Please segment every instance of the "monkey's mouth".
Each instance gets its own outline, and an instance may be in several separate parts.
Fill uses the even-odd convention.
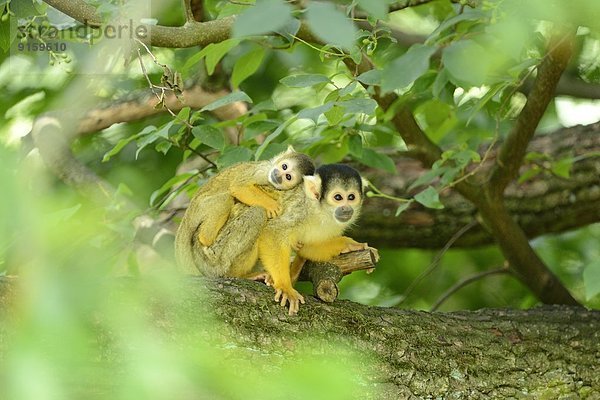
[[[280,175],[278,170],[277,169],[273,169],[270,174],[270,179],[273,184],[281,185],[283,180],[282,175]]]
[[[350,208],[337,208],[335,212],[335,216],[337,220],[344,223],[349,221],[352,217],[354,211]]]

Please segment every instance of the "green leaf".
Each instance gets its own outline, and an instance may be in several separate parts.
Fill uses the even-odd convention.
[[[284,129],[297,119],[293,117],[280,124],[279,126],[274,132],[267,136],[263,142],[259,147],[256,152],[255,156],[255,160],[259,160],[262,154],[270,143],[272,141],[276,138],[283,133]]]
[[[327,43],[339,46],[345,49],[349,49],[353,46],[357,30],[354,24],[340,11],[336,9],[335,5],[331,3],[312,2],[308,5],[306,14],[308,24],[312,32],[318,37]]]
[[[403,212],[407,209],[409,208],[412,203],[412,201],[406,201],[408,202],[404,202],[399,206],[398,207],[395,213],[395,217],[397,217]]]
[[[540,174],[543,170],[540,168],[536,166],[535,166],[530,169],[526,171],[519,177],[518,182],[519,184],[531,179]]]
[[[221,169],[234,164],[251,160],[253,154],[251,150],[247,148],[238,146],[234,146],[232,147],[228,147],[223,153],[216,161],[218,168]]]
[[[236,91],[224,96],[213,102],[203,107],[200,111],[211,111],[232,103],[240,101],[244,101],[252,103],[252,99],[243,91]]]
[[[350,154],[359,159],[362,157],[363,152],[363,148],[362,139],[360,135],[352,135],[349,139],[349,148]]]
[[[381,72],[382,71],[373,69],[365,72],[356,77],[357,80],[367,85],[379,85],[381,82]]]
[[[433,180],[440,176],[447,171],[449,167],[444,166],[440,167],[434,167],[420,176],[409,186],[408,190],[411,190],[419,186],[432,183]]]
[[[269,33],[284,27],[290,21],[292,8],[282,0],[258,0],[254,6],[249,7],[236,18],[233,27],[233,36],[236,37],[258,35]]]
[[[358,0],[358,4],[360,8],[361,8],[369,14],[379,19],[385,19],[388,13],[389,0]]]
[[[194,137],[195,137],[203,143],[214,149],[221,150],[225,147],[225,140],[221,131],[218,129],[210,125],[200,125],[192,128],[192,133]]]
[[[320,74],[298,74],[296,75],[292,75],[285,77],[280,80],[281,83],[288,87],[295,88],[300,88],[313,86],[318,84],[327,83],[331,81],[327,76]]]
[[[572,157],[568,157],[559,160],[553,163],[551,167],[551,170],[554,175],[567,179],[570,177],[570,173],[574,160]]]
[[[231,78],[231,83],[234,89],[237,89],[240,83],[253,74],[257,70],[261,63],[263,59],[265,54],[265,50],[261,47],[257,47],[257,48],[247,53],[238,59],[235,64],[233,70]]]
[[[166,155],[169,150],[172,146],[172,143],[168,141],[162,141],[156,145],[155,148],[156,151]]]
[[[8,52],[12,43],[17,35],[17,19],[11,16],[5,21],[0,21],[0,47],[4,52]],[[11,9],[13,6],[11,3]]]
[[[218,63],[225,55],[229,51],[239,44],[240,40],[241,39],[233,38],[222,41],[223,42],[218,43],[212,43],[203,48],[199,53],[190,58],[194,60],[194,64],[198,61],[204,57],[206,57],[206,61],[205,61],[208,74],[211,75],[214,73],[215,68]],[[187,66],[190,61],[189,59],[185,66]]]
[[[401,89],[406,87],[412,83],[429,69],[429,60],[436,50],[436,48],[431,46],[420,44],[415,44],[404,54],[390,63],[382,72],[381,86],[384,92],[388,92],[397,89]]]
[[[102,162],[106,162],[110,160],[110,158],[117,154],[128,144],[141,137],[149,134],[157,130],[156,126],[150,125],[145,127],[142,131],[136,134],[126,138],[119,140],[115,146],[108,152],[103,156]]]
[[[341,106],[345,108],[347,113],[363,113],[369,115],[373,115],[377,106],[376,100],[370,99],[357,98],[349,100],[337,102],[336,105]]]
[[[195,175],[192,171],[188,173],[184,173],[180,175],[177,175],[171,178],[166,182],[158,189],[151,194],[150,199],[150,206],[156,206],[156,200],[161,197],[166,193],[170,191],[172,187],[173,187],[181,182],[183,182]]]
[[[360,162],[368,166],[375,168],[382,169],[389,172],[394,174],[397,172],[395,164],[393,160],[385,154],[379,153],[371,149],[367,148],[363,148],[361,156],[357,157]]]
[[[489,83],[491,73],[494,69],[496,61],[491,53],[473,40],[463,40],[465,41],[456,42],[445,48],[442,55],[442,61],[452,81],[458,85],[467,86],[481,86],[482,84]]]
[[[325,116],[330,126],[331,125],[336,125],[340,123],[345,114],[345,108],[340,106],[334,105],[331,109],[324,113]]]
[[[334,106],[334,102],[329,102],[317,107],[305,109],[301,110],[297,115],[298,119],[311,119],[316,124],[320,115],[329,110]]]
[[[415,200],[424,206],[428,208],[437,209],[443,209],[444,207],[442,203],[440,202],[438,193],[432,186],[428,186],[427,188],[416,195],[414,197]]]
[[[587,264],[583,272],[583,281],[587,300],[590,300],[594,297],[600,294],[600,259],[596,259]]]

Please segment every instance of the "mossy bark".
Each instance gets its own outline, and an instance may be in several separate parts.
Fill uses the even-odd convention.
[[[185,294],[177,302],[158,303],[155,292],[145,291],[143,281],[124,280],[114,289],[147,294],[147,310],[157,329],[165,331],[169,339],[185,346],[197,346],[198,334],[203,340],[221,343],[230,341],[232,347],[264,355],[272,354],[277,361],[269,368],[283,368],[296,357],[299,347],[319,357],[337,357],[326,343],[334,343],[360,355],[363,367],[360,373],[367,394],[360,398],[386,399],[423,398],[481,399],[527,398],[536,399],[582,398],[600,399],[600,312],[565,306],[547,306],[526,311],[516,310],[487,310],[444,313],[435,313],[366,306],[346,301],[327,303],[309,297],[297,316],[288,316],[286,311],[273,301],[272,289],[258,283],[245,280],[186,278],[184,282]],[[15,282],[0,279],[0,309],[4,316],[13,306]],[[195,339],[177,333],[182,320],[187,322],[189,332],[195,332]],[[214,337],[215,323],[207,324],[207,315],[214,315],[218,322],[218,337]],[[0,344],[5,343],[9,332],[0,328]],[[316,345],[307,347],[299,345],[308,341]],[[114,351],[106,357],[120,357]],[[110,342],[99,336],[99,342]]]

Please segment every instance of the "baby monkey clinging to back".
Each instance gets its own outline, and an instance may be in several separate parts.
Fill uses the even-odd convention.
[[[197,231],[197,241],[203,246],[207,247],[213,244],[221,229],[227,221],[236,200],[250,206],[258,206],[265,209],[269,219],[281,214],[282,207],[273,195],[263,189],[271,187],[276,190],[289,190],[299,185],[303,180],[303,175],[312,175],[315,170],[314,162],[307,156],[294,150],[290,145],[287,150],[269,160],[250,162],[243,162],[230,166],[208,180],[197,192],[191,202],[185,214],[177,234],[175,250],[178,260],[183,263],[189,263],[187,251],[192,242],[192,233]]]

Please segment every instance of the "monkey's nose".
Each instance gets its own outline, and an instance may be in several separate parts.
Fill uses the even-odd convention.
[[[281,184],[283,179],[282,180],[282,176],[279,172],[278,169],[273,169],[271,172],[271,180],[276,183],[279,184]]]
[[[342,207],[338,207],[335,211],[335,217],[341,222],[346,222],[350,220],[353,214],[353,208],[349,206],[340,206]]]

